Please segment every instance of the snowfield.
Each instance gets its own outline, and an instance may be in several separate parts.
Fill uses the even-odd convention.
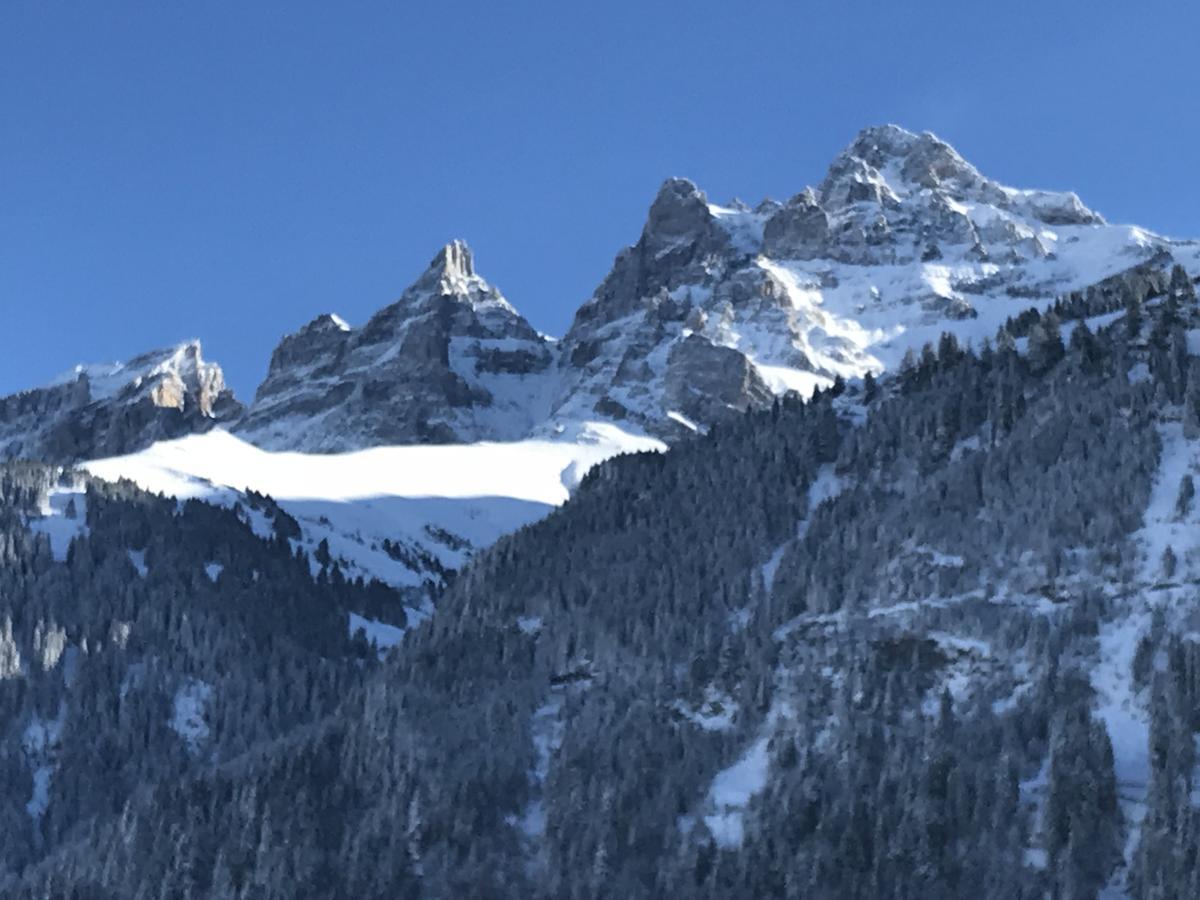
[[[435,576],[404,553],[387,553],[381,544],[385,539],[409,552],[428,555],[445,568],[459,568],[474,551],[541,517],[563,503],[588,470],[601,461],[621,453],[665,450],[658,440],[630,435],[613,426],[596,423],[579,429],[572,440],[531,440],[508,443],[379,447],[345,454],[318,454],[265,451],[223,430],[158,443],[138,453],[84,463],[81,468],[104,480],[129,479],[145,490],[168,496],[232,505],[248,489],[270,496],[301,523],[304,545],[312,550],[323,538],[351,575],[373,576],[398,586],[415,586]]]

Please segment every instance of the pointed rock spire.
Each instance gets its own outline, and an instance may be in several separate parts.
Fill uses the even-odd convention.
[[[466,242],[460,239],[455,239],[442,247],[431,262],[428,269],[440,271],[451,277],[468,278],[475,276],[475,272],[472,253]]]
[[[456,442],[486,439],[514,439],[527,431],[540,388],[533,383],[553,362],[548,342],[475,269],[472,251],[463,240],[445,243],[415,282],[361,326],[350,330],[337,318],[324,315],[281,341],[274,353],[268,375],[258,389],[253,406],[237,427],[238,433],[263,447],[329,452],[383,444]],[[529,376],[528,386],[510,384],[512,376]]]

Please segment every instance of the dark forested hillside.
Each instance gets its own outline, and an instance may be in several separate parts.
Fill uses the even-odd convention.
[[[346,611],[371,609],[384,595],[398,607],[394,593],[381,586],[347,582],[325,570],[314,580],[308,559],[294,554],[287,540],[296,525],[266,498],[250,498],[257,508],[228,509],[151,497],[127,485],[110,485],[42,466],[12,463],[0,471],[0,770],[3,780],[4,863],[10,874],[76,841],[111,830],[126,808],[163,781],[178,782],[241,758],[268,741],[298,732],[330,715],[375,664],[366,645],[350,640]],[[52,499],[64,507],[60,516],[28,520]]]
[[[1192,478],[1200,466],[1200,318],[1192,282],[1178,270],[1147,296],[1124,283],[1021,319],[982,347],[964,348],[948,335],[888,379],[782,401],[661,454],[624,456],[595,468],[565,507],[488,549],[448,584],[431,619],[414,627],[384,664],[347,636],[346,612],[397,609],[385,587],[346,582],[332,562],[316,577],[288,542],[288,518],[264,497],[255,509],[223,510],[169,501],[28,466],[6,468],[0,536],[0,716],[8,897],[305,897],[1086,898],[1108,886],[1138,898],[1200,897],[1195,733],[1200,726],[1200,517]],[[28,513],[61,491],[78,493],[76,536],[63,556]]]

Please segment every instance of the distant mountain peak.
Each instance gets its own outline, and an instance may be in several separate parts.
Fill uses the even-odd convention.
[[[247,438],[267,448],[336,451],[380,444],[439,443],[518,437],[531,429],[552,359],[547,341],[475,269],[473,254],[464,240],[446,243],[399,299],[375,313],[361,328],[351,330],[333,316],[322,316],[282,340],[273,353],[268,375],[256,392],[255,402],[236,429]]]
[[[957,152],[952,146],[929,131],[916,133],[894,124],[865,127],[842,153],[862,159],[877,169],[882,169],[892,160],[906,160],[915,156],[941,158],[957,167],[973,169]]]
[[[123,362],[77,365],[46,386],[0,399],[0,458],[23,457],[65,461],[130,452],[160,440],[206,430],[220,423],[231,424],[243,410],[227,387],[220,366],[204,359],[200,342],[195,340],[144,353]]]
[[[451,282],[468,280],[476,277],[473,254],[467,243],[460,239],[455,239],[442,247],[431,261],[426,274],[450,280]]]
[[[51,382],[48,388],[81,381],[87,385],[89,402],[118,398],[128,400],[144,394],[157,406],[183,409],[189,402],[195,404],[203,415],[211,415],[214,399],[226,390],[223,372],[219,365],[204,360],[200,341],[193,339],[175,345],[146,352],[124,361],[110,363],[77,365]]]
[[[952,146],[931,132],[915,133],[893,124],[866,128],[836,157],[819,189],[821,201],[831,212],[865,201],[897,209],[904,199],[915,199],[924,194],[931,194],[931,202],[949,199],[956,202],[981,204],[1053,225],[1101,225],[1106,223],[1101,215],[1087,208],[1074,192],[1012,189],[985,177]]]
[[[352,330],[348,323],[335,313],[323,313],[316,317],[301,329],[300,333],[348,332]]]
[[[475,276],[475,258],[466,241],[456,238],[444,246],[430,264],[430,269],[442,270],[447,277],[456,278],[471,278]]]

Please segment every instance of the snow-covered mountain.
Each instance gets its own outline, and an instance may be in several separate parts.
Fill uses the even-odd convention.
[[[638,243],[624,251],[561,342],[539,335],[477,271],[464,243],[448,244],[413,286],[359,329],[329,313],[282,341],[251,409],[241,409],[193,343],[109,367],[82,367],[41,390],[0,401],[0,453],[74,462],[96,479],[39,464],[0,466],[0,559],[10,608],[0,607],[0,762],[10,783],[0,807],[12,849],[0,871],[0,895],[35,898],[80,885],[117,896],[170,895],[475,896],[685,896],[956,897],[980,884],[983,897],[1200,897],[1200,623],[1194,596],[1200,577],[1200,306],[1195,295],[1200,246],[1108,224],[1073,195],[1013,190],[987,180],[938,139],[888,127],[862,132],[819,185],[784,203],[716,205],[685,179],[663,185]],[[779,396],[899,368],[898,376],[741,416]],[[183,501],[146,497],[118,479]]]
[[[219,424],[229,424],[238,419],[244,410],[227,387],[220,367],[203,359],[198,340],[146,353],[125,362],[75,367],[44,387],[0,399],[0,458],[21,458],[69,461],[126,453],[160,440],[206,431]]]
[[[323,315],[283,340],[273,353],[269,371],[238,431],[253,442],[266,448],[328,452],[353,450],[368,446],[426,443],[461,443],[482,440],[512,440],[526,435],[540,418],[553,358],[551,342],[535,330],[497,291],[475,272],[471,250],[457,240],[443,248],[416,282],[395,302],[374,315],[362,328],[352,329],[334,314]]]
[[[579,312],[561,345],[562,383],[551,417],[560,421],[602,415],[671,439],[692,423],[700,427],[747,408],[760,407],[789,389],[806,395],[840,377],[851,379],[895,369],[907,353],[949,331],[968,341],[992,337],[1008,317],[1165,254],[1174,254],[1194,272],[1200,267],[1200,246],[1167,240],[1135,227],[1110,225],[1072,194],[1009,189],[984,177],[947,144],[928,133],[918,135],[891,125],[864,130],[833,162],[824,180],[782,204],[768,199],[752,209],[738,202],[716,206],[690,181],[672,178],[658,192],[639,242],[618,254],[613,270]]]

